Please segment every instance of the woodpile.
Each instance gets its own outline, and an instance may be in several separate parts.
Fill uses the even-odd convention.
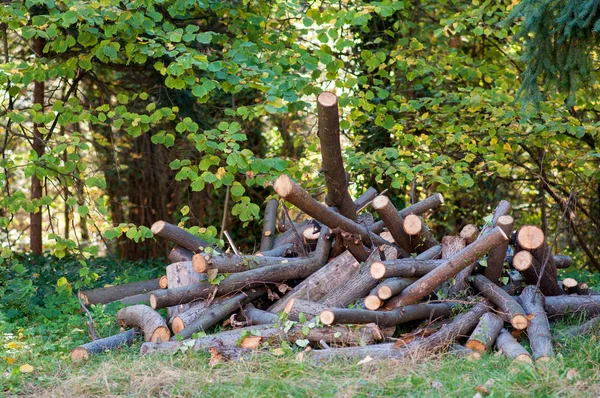
[[[248,354],[286,341],[303,348],[307,359],[317,362],[333,359],[399,359],[449,350],[464,358],[476,359],[494,347],[512,361],[544,361],[554,355],[549,322],[570,313],[600,314],[600,295],[590,295],[586,285],[570,278],[558,281],[557,269],[571,266],[571,258],[554,254],[543,231],[535,225],[522,225],[510,215],[511,205],[501,200],[488,223],[479,226],[467,225],[453,236],[435,237],[428,225],[430,214],[445,202],[439,193],[399,210],[394,204],[394,199],[370,189],[354,201],[350,195],[340,147],[337,98],[327,91],[318,96],[319,135],[327,194],[322,204],[286,174],[279,176],[273,188],[283,201],[272,199],[266,203],[259,252],[250,255],[226,253],[175,225],[160,220],[151,227],[155,235],[174,243],[163,279],[79,292],[84,305],[121,301],[125,306],[117,315],[118,322],[131,330],[75,348],[71,356],[77,360],[130,342],[137,333],[144,337],[141,353],[173,352],[185,346],[230,358],[246,358]],[[307,220],[293,223],[279,211],[285,203],[295,206]],[[587,333],[600,323],[596,319],[565,334]],[[514,337],[530,339],[531,355]],[[210,334],[212,326],[221,325],[218,333]],[[396,335],[398,325],[407,333]]]

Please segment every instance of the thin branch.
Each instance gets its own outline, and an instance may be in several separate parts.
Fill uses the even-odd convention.
[[[93,319],[91,314],[87,308],[84,304],[78,291],[77,295],[80,305],[85,312],[87,313],[89,319],[88,322],[88,327],[92,340],[97,340],[98,338],[95,330],[93,324]]]

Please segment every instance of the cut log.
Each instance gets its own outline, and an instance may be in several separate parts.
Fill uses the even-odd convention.
[[[374,323],[381,327],[394,326],[418,320],[430,319],[448,316],[455,305],[451,303],[438,303],[430,304],[422,303],[394,309],[389,311],[375,311],[360,309],[334,308],[330,308],[320,313],[319,317],[322,323],[326,325],[343,324],[365,324]]]
[[[564,339],[570,337],[575,337],[587,334],[598,331],[600,327],[600,317],[595,317],[581,325],[575,326],[559,332],[557,334],[557,338]]]
[[[485,297],[498,307],[498,308],[502,313],[503,318],[512,324],[515,329],[522,330],[526,329],[528,325],[528,320],[522,307],[515,299],[486,278],[482,275],[475,275],[473,278],[473,285],[477,291],[481,292]]]
[[[555,265],[557,269],[566,269],[572,266],[572,259],[570,256],[564,255],[554,255],[554,259]]]
[[[295,321],[299,320],[300,313],[304,314],[305,318],[309,320],[314,318],[327,308],[325,305],[312,301],[305,300],[299,299],[292,299],[288,304],[288,319]]]
[[[400,360],[417,355],[421,356],[441,350],[453,343],[457,338],[468,335],[475,326],[481,317],[489,310],[486,304],[478,303],[468,312],[457,317],[450,323],[445,325],[437,332],[425,338],[416,340],[400,348],[394,347],[394,344],[382,344],[352,348],[344,348],[325,350],[312,350],[309,357],[314,361],[321,362],[333,359],[350,359],[355,360],[369,356],[374,360],[391,359]]]
[[[463,269],[470,265],[478,258],[491,249],[508,240],[508,238],[500,228],[496,227],[492,232],[474,242],[441,265],[430,272],[408,287],[398,296],[399,298],[397,305],[405,305],[414,303],[431,293],[444,282],[458,274]]]
[[[423,223],[419,216],[411,214],[404,218],[404,221],[402,226],[405,233],[410,236],[413,236],[421,234],[423,227]]]
[[[271,250],[267,251],[261,252],[256,253],[256,256],[273,257],[285,257],[289,256],[293,253],[294,249],[294,245],[291,243],[287,244],[284,244],[276,247]]]
[[[466,240],[459,236],[444,236],[442,239],[442,259],[448,259],[452,257],[457,254],[466,247]],[[441,287],[438,290],[438,292],[442,292],[444,297],[448,297],[451,293],[451,287],[455,281],[451,280],[443,283]],[[439,293],[437,297],[440,297]]]
[[[168,288],[168,279],[166,275],[159,277],[159,286],[161,289],[165,289]]]
[[[320,233],[320,229],[315,226],[311,227],[313,228],[308,228],[304,230],[302,234],[305,245],[310,248],[311,252],[315,249]]]
[[[589,287],[587,283],[581,283],[580,285],[579,283],[580,293],[578,294],[585,295],[589,295],[590,293]]]
[[[532,225],[525,225],[520,228],[517,233],[517,242],[519,246],[523,249],[531,251],[540,248],[544,244],[545,240],[545,236],[543,232],[539,227]]]
[[[372,207],[376,210],[380,217],[384,222],[396,243],[404,250],[408,253],[412,253],[414,250],[414,245],[416,242],[411,242],[411,236],[406,233],[403,228],[404,218],[400,216],[397,210],[386,195],[380,195],[373,200]]]
[[[313,198],[287,175],[283,174],[274,182],[274,189],[282,198],[291,203],[310,216],[331,228],[340,228],[347,232],[360,235],[364,244],[370,247],[372,243],[376,245],[390,244],[391,243],[368,231],[363,227],[352,220],[347,218],[322,204]]]
[[[484,271],[484,276],[494,283],[498,284],[504,268],[504,264],[509,243],[508,241],[507,241],[489,251],[487,261],[487,266]],[[495,225],[500,228],[509,238],[511,234],[514,222],[514,218],[509,215],[505,215],[498,218]]]
[[[415,258],[408,258],[402,259],[380,261],[376,261],[371,264],[370,269],[371,276],[376,279],[395,277],[407,278],[414,277],[420,277],[425,275],[440,266],[448,262],[445,260],[418,260]]]
[[[271,257],[267,256],[258,256],[244,255],[226,254],[214,256],[200,253],[194,255],[192,263],[195,273],[207,273],[211,271],[216,271],[221,274],[230,273],[237,273],[255,269],[267,266],[274,266],[282,264],[300,264],[311,263],[315,260],[309,257],[299,258]]]
[[[289,224],[289,228],[276,237],[274,243],[273,247],[276,248],[282,245],[288,244],[292,244],[296,249],[300,248],[303,244],[302,235],[305,229],[312,228],[314,225],[311,220],[306,220],[301,223],[295,223]]]
[[[217,298],[210,302],[210,300],[201,300],[190,303],[188,308],[170,319],[171,329],[175,335],[185,328],[185,326],[197,319],[200,315],[206,311],[208,306],[212,304],[216,305],[226,299],[227,299],[227,296],[224,296]]]
[[[415,282],[419,278],[405,278],[396,277],[392,278],[389,278],[382,282],[377,288],[377,296],[382,300],[386,300],[400,293],[407,287]]]
[[[243,308],[241,312],[242,316],[250,326],[253,325],[274,324],[278,322],[280,318],[276,314],[266,311],[258,309],[251,303],[247,303]]]
[[[383,300],[382,300],[378,297],[376,293],[377,288],[376,286],[364,300],[364,305],[367,310],[370,310],[374,311],[380,308],[383,304]]]
[[[477,361],[481,359],[481,354],[466,347],[462,345],[458,344],[452,344],[449,348],[449,352],[459,358],[464,358],[471,361]]]
[[[562,287],[564,292],[568,294],[581,294],[581,289],[580,289],[578,281],[573,278],[565,278],[562,282]]]
[[[520,294],[526,285],[525,279],[523,277],[518,271],[509,271],[509,280],[507,284],[501,287],[506,293],[512,296],[515,296]]]
[[[171,251],[166,259],[170,262],[168,263],[173,263],[187,261],[191,261],[194,253],[191,251],[187,249],[180,246],[176,245]]]
[[[537,226],[527,225],[520,228],[517,234],[517,254],[523,249],[528,250],[532,256],[532,263],[530,267],[521,271],[528,284],[533,285],[537,285],[540,275],[542,275],[539,286],[540,290],[546,297],[562,295],[563,291],[558,283],[557,270],[554,261],[554,257],[551,253],[550,249],[546,243],[543,232]],[[515,261],[513,257],[513,267]]]
[[[166,266],[166,271],[169,288],[179,288],[181,287],[195,285],[206,279],[207,276],[196,273],[193,268],[192,262],[187,261],[185,262],[174,263]],[[176,316],[182,312],[190,308],[190,304],[179,304],[168,308],[168,320],[172,320]]]
[[[441,194],[437,193],[421,201],[414,204],[403,209],[398,212],[401,217],[405,217],[411,214],[421,215],[432,209],[436,208],[442,205],[444,202],[443,196]],[[371,231],[374,233],[378,233],[382,232],[385,226],[385,225],[382,219],[371,226]]]
[[[162,290],[163,289],[159,289],[154,291],[153,291],[123,298],[115,301],[120,303],[125,306],[128,306],[136,304],[144,304],[148,305],[150,302],[150,294],[154,292]]]
[[[545,310],[549,318],[559,318],[569,314],[574,314],[592,316],[600,314],[600,295],[584,296],[564,296],[551,296],[545,298]]]
[[[134,327],[139,329],[142,331],[145,341],[150,342],[165,342],[169,340],[171,335],[169,330],[162,316],[148,306],[144,305],[134,305],[122,309],[116,313],[116,320],[124,327]]]
[[[533,261],[533,257],[531,253],[525,250],[517,252],[513,257],[512,262],[512,267],[518,271],[523,272],[532,267]]]
[[[194,319],[188,323],[184,323],[184,328],[177,333],[177,336],[183,339],[191,338],[194,333],[205,331],[216,324],[220,321],[226,318],[243,307],[243,305],[257,299],[265,293],[265,288],[251,289],[228,298],[209,306]]]
[[[466,244],[470,244],[476,240],[479,234],[479,230],[478,229],[475,225],[471,224],[467,224],[467,225],[463,227],[461,231],[459,236],[464,239],[465,239]]]
[[[317,96],[318,124],[318,134],[321,146],[322,164],[321,172],[323,172],[327,189],[327,194],[325,200],[328,205],[337,208],[342,215],[349,219],[354,220],[356,215],[356,207],[348,192],[349,178],[344,168],[344,163],[342,158],[340,140],[338,105],[336,95],[330,92],[323,92]]]
[[[470,349],[482,353],[486,352],[496,340],[503,326],[504,322],[501,318],[494,314],[490,313],[486,313],[481,318],[477,326],[469,338],[465,346]]]
[[[159,236],[172,242],[179,246],[189,250],[195,252],[201,249],[211,248],[214,252],[221,253],[219,249],[212,247],[209,243],[198,237],[174,225],[161,220],[154,223],[151,228],[152,234]]]
[[[276,219],[279,201],[275,199],[272,199],[267,202],[264,213],[263,222],[263,228],[260,247],[260,251],[263,252],[273,249],[275,238]]]
[[[357,212],[368,206],[378,195],[378,193],[376,189],[372,187],[369,187],[368,189],[355,200],[355,206],[357,210]]]
[[[532,363],[532,359],[530,355],[525,348],[518,343],[512,335],[512,334],[505,329],[502,329],[499,335],[496,340],[496,348],[503,353],[506,358],[512,361],[527,363]]]
[[[553,350],[549,323],[544,308],[544,298],[542,294],[536,290],[535,286],[531,285],[524,289],[520,296],[520,302],[526,313],[530,319],[527,331],[534,359],[537,361],[548,361],[553,355]]]
[[[156,290],[161,289],[160,282],[160,278],[155,279],[118,285],[79,292],[78,295],[85,305],[98,304],[105,304],[129,297]]]
[[[74,361],[78,361],[87,360],[90,355],[101,353],[118,348],[124,345],[128,345],[132,343],[139,332],[137,329],[131,329],[124,332],[104,338],[92,341],[77,347],[71,351],[70,358]]]

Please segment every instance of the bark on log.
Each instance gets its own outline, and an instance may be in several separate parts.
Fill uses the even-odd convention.
[[[171,335],[169,330],[162,316],[148,306],[144,305],[134,305],[122,309],[116,313],[116,318],[123,327],[134,327],[139,329],[142,331],[145,341],[150,342],[163,342],[168,341]]]
[[[118,285],[79,292],[78,297],[82,300],[85,305],[98,304],[105,304],[119,300],[124,298],[133,296],[152,291],[161,289],[160,283],[160,278],[155,279]]]
[[[154,291],[153,291],[136,295],[127,297],[117,300],[116,301],[124,305],[124,306],[128,306],[136,304],[144,304],[149,305],[150,301],[150,295],[151,293],[163,290],[164,289],[159,289]]]
[[[374,200],[378,195],[378,193],[376,189],[372,187],[369,187],[366,191],[361,194],[354,202],[358,213],[362,208],[364,208]]]
[[[207,273],[215,269],[219,274],[230,273],[236,273],[243,272],[267,266],[274,266],[282,264],[300,264],[310,263],[314,261],[312,257],[296,258],[275,257],[261,256],[226,254],[214,256],[200,253],[194,255],[193,260],[193,268],[196,273]]]
[[[349,219],[354,220],[356,215],[356,208],[354,202],[348,192],[349,179],[344,167],[344,163],[342,157],[340,141],[339,122],[338,105],[336,95],[330,92],[323,92],[317,96],[318,124],[318,134],[321,146],[322,164],[321,170],[324,175],[327,188],[327,194],[325,200],[328,205],[337,208],[342,215]]]
[[[438,193],[431,196],[423,200],[401,210],[397,213],[402,217],[405,217],[411,214],[421,215],[425,213],[429,210],[436,208],[440,206],[445,202],[442,195]],[[371,226],[371,231],[374,233],[378,233],[382,232],[385,226],[385,225],[382,219]]]
[[[152,225],[151,230],[154,234],[170,241],[180,246],[193,252],[210,247],[214,252],[221,253],[219,249],[211,246],[209,243],[198,237],[174,225],[161,220],[156,222]]]
[[[241,312],[242,317],[244,317],[249,326],[253,325],[274,324],[278,322],[279,318],[276,314],[266,311],[258,309],[251,303],[247,303],[243,308]]]
[[[400,216],[397,210],[386,195],[380,195],[373,200],[372,206],[377,212],[385,224],[392,236],[395,242],[404,250],[408,253],[413,253],[416,241],[412,242],[412,237],[403,230],[404,218]]]
[[[293,254],[294,248],[294,244],[290,243],[288,244],[284,244],[276,247],[268,251],[261,252],[257,252],[255,256],[274,257],[285,257],[289,256]]]
[[[523,277],[518,271],[509,271],[509,280],[506,285],[501,287],[506,293],[512,296],[515,296],[520,294],[526,285],[525,279]]]
[[[481,359],[481,354],[466,347],[462,345],[458,344],[452,344],[450,347],[449,352],[453,354],[459,358],[465,358],[472,361],[477,361]]]
[[[190,261],[192,260],[193,252],[187,249],[180,246],[176,245],[170,252],[167,258],[170,264],[171,263],[181,262],[186,261]]]
[[[581,289],[580,289],[578,281],[573,278],[565,278],[561,283],[563,290],[566,294],[581,294]]]
[[[363,245],[360,235],[351,234],[347,232],[338,230],[339,231],[331,231],[342,239],[343,243],[345,247],[354,257],[357,261],[362,262],[366,261],[370,255],[370,251]]]
[[[496,340],[503,326],[504,322],[500,317],[492,313],[486,313],[481,318],[478,324],[465,345],[469,349],[482,353],[486,352]]]
[[[205,310],[201,312],[197,318],[184,325],[185,327],[176,334],[183,339],[189,339],[195,332],[205,331],[241,308],[247,303],[257,299],[265,293],[265,288],[251,289],[223,300],[213,305],[208,306]]]
[[[507,241],[492,249],[488,254],[487,265],[484,271],[484,276],[497,285],[502,274],[503,269],[509,242]],[[511,236],[514,220],[510,215],[505,215],[498,218],[496,222],[496,226],[501,228],[504,233],[509,237]]]
[[[319,315],[323,311],[328,308],[322,304],[317,302],[300,299],[294,299],[289,302],[288,319],[298,322],[300,313],[303,313],[306,319],[310,320]]]
[[[396,277],[392,278],[389,278],[385,280],[377,286],[377,296],[382,300],[386,300],[400,293],[407,287],[415,282],[419,278],[407,278]]]
[[[216,305],[221,302],[228,298],[225,296],[217,298],[210,302],[210,300],[202,300],[189,303],[189,308],[188,308],[172,318],[170,322],[172,331],[175,335],[185,328],[185,326],[192,322],[199,317],[202,313],[206,311],[209,305]]]
[[[446,236],[442,238],[442,259],[448,259],[457,254],[466,247],[466,240],[459,236]],[[455,281],[450,280],[443,283],[439,290],[443,292],[444,297],[449,297],[453,284],[451,283]]]
[[[475,275],[473,278],[473,285],[477,291],[481,292],[485,297],[498,307],[498,308],[503,314],[501,315],[507,319],[515,329],[524,330],[528,325],[528,320],[522,307],[515,299],[486,278],[482,275]]]
[[[526,313],[530,319],[527,331],[534,359],[537,361],[547,361],[554,355],[549,324],[544,307],[544,298],[542,294],[536,290],[535,286],[531,285],[524,289],[520,296],[520,302]]]
[[[312,228],[314,224],[311,220],[306,220],[301,223],[294,223],[294,228],[290,224],[289,228],[276,237],[274,243],[273,247],[276,248],[282,245],[289,244],[293,244],[296,249],[303,245],[302,236],[305,229]]]
[[[132,343],[139,331],[136,329],[131,329],[124,332],[111,336],[93,341],[79,346],[72,350],[70,356],[71,360],[78,361],[87,360],[90,355],[101,353],[121,347],[123,345],[128,345]]]
[[[445,260],[418,260],[415,258],[409,258],[405,259],[399,259],[373,262],[370,268],[371,276],[376,279],[395,277],[407,278],[414,277],[421,277],[432,271],[442,265],[448,262]]]
[[[572,266],[572,259],[570,256],[564,255],[553,255],[554,259],[555,265],[557,269],[564,269],[568,268]]]
[[[441,265],[424,276],[403,291],[399,296],[398,305],[405,305],[414,303],[431,293],[444,282],[458,274],[463,269],[470,265],[478,258],[491,249],[508,240],[508,238],[500,228],[496,227],[492,232],[474,242]]]
[[[532,359],[530,355],[525,348],[518,343],[512,335],[512,334],[505,329],[502,329],[499,335],[496,340],[496,346],[497,350],[501,351],[506,358],[512,361],[527,363],[532,363]]]
[[[528,284],[532,285],[536,285],[540,274],[541,274],[543,261],[539,261],[535,254],[521,250],[516,253],[513,258],[513,267],[521,272]],[[540,290],[546,297],[551,296],[558,296],[564,294],[558,282],[557,270],[554,264],[553,258],[550,258],[545,268],[540,284]],[[547,249],[547,245],[545,243],[541,246]],[[544,249],[538,251],[539,255]],[[530,256],[529,256],[523,253],[530,253]]]
[[[185,262],[174,263],[166,266],[166,271],[169,288],[179,288],[181,287],[195,285],[206,279],[205,275],[198,274],[193,270],[192,262],[187,261]],[[170,321],[180,313],[190,308],[190,304],[180,304],[168,308],[168,320]]]
[[[364,244],[369,247],[373,244],[377,245],[390,244],[389,242],[375,234],[371,233],[363,227],[352,220],[347,218],[322,204],[314,199],[288,176],[284,174],[275,180],[274,187],[275,191],[283,198],[297,207],[313,218],[324,224],[330,228],[340,228],[347,232],[360,235]]]
[[[263,228],[260,247],[260,251],[263,252],[273,249],[274,245],[275,237],[276,219],[279,201],[275,199],[272,199],[267,202],[264,213],[263,222]]]
[[[489,311],[488,307],[483,303],[478,303],[468,312],[457,317],[450,323],[445,325],[437,332],[425,338],[416,340],[400,348],[396,348],[393,344],[380,344],[376,345],[352,348],[345,348],[325,350],[315,350],[311,351],[310,358],[314,361],[322,362],[328,360],[342,358],[354,360],[368,356],[376,360],[387,359],[401,360],[416,355],[422,355],[435,352],[444,348],[451,344],[459,337],[466,336],[475,326],[483,314]]]
[[[461,238],[465,239],[466,244],[470,244],[476,240],[479,234],[479,230],[478,229],[475,225],[471,224],[467,224],[467,225],[463,227],[459,235]]]
[[[592,316],[600,314],[600,295],[584,296],[551,296],[545,298],[545,310],[549,318],[558,318],[570,314],[584,314],[588,316]]]
[[[545,240],[544,233],[536,226],[527,225],[520,228],[517,234],[518,252],[522,249],[528,250],[532,256],[532,266],[522,271],[524,277],[529,285],[536,285],[542,272],[542,268],[544,268],[539,287],[542,293],[546,296],[556,296],[564,294],[558,283],[557,270],[554,262],[554,258]],[[513,265],[515,260],[513,259]]]
[[[557,338],[564,339],[570,337],[576,337],[582,335],[588,334],[592,332],[597,332],[600,327],[600,317],[595,317],[581,325],[575,326],[559,332],[557,334]]]
[[[525,250],[521,250],[514,255],[511,264],[514,268],[520,271],[526,270],[528,268],[533,265],[533,257],[530,252]],[[564,269],[569,268],[572,264],[572,258],[566,255],[554,255],[553,257],[555,265],[557,269]],[[518,255],[522,256],[518,258],[515,264],[515,259]]]
[[[374,323],[381,327],[393,326],[418,320],[430,319],[448,316],[455,305],[451,303],[436,303],[432,304],[422,303],[394,309],[389,311],[374,311],[361,309],[331,308],[321,312],[319,316],[322,323],[326,325],[343,324],[365,324]]]

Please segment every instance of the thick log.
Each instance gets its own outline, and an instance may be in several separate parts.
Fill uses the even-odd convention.
[[[199,317],[202,313],[206,311],[208,306],[210,305],[219,303],[228,298],[226,295],[221,297],[217,298],[210,302],[210,300],[201,300],[190,303],[188,308],[172,318],[170,322],[173,333],[176,334],[182,330],[189,324]]]
[[[554,259],[555,265],[557,269],[566,269],[570,267],[571,267],[573,262],[571,257],[567,255],[553,255]]]
[[[496,340],[503,326],[504,322],[500,317],[492,313],[486,313],[481,318],[477,326],[469,338],[465,346],[470,349],[482,353],[486,352]]]
[[[523,249],[531,251],[537,249],[541,247],[545,241],[545,236],[543,232],[539,227],[531,225],[525,225],[520,228],[517,233],[517,242],[519,246]]]
[[[459,236],[444,236],[442,239],[442,259],[448,259],[452,257],[457,254],[466,247],[466,240]],[[440,291],[443,292],[443,297],[446,297],[450,294],[453,280],[450,280],[443,283],[438,292]]]
[[[370,271],[372,277],[376,279],[395,277],[407,278],[414,277],[421,277],[432,271],[442,265],[448,262],[445,260],[419,260],[415,258],[408,258],[402,259],[380,261],[376,261],[371,264]]]
[[[166,271],[168,282],[168,288],[177,288],[186,286],[195,285],[206,279],[207,276],[196,273],[193,268],[191,261],[174,263],[167,266]],[[168,320],[172,320],[176,316],[182,312],[190,308],[190,304],[180,304],[168,308]]]
[[[283,264],[300,264],[311,263],[315,260],[309,257],[299,258],[271,257],[267,256],[238,255],[232,254],[226,254],[214,256],[200,253],[194,255],[192,263],[195,273],[207,273],[211,271],[216,271],[221,274],[230,273],[237,273],[255,269],[267,266],[273,266]]]
[[[145,341],[152,342],[163,342],[168,341],[171,335],[169,330],[162,316],[148,306],[144,305],[134,305],[122,309],[116,313],[116,320],[124,327],[134,327],[139,329],[142,331]]]
[[[328,205],[337,208],[342,215],[349,219],[354,220],[356,215],[356,207],[348,192],[349,178],[344,168],[344,163],[342,157],[340,141],[339,123],[338,104],[336,95],[330,92],[323,92],[317,96],[318,126],[318,134],[321,146],[322,164],[321,170],[324,175],[327,188],[327,194],[325,200]]]
[[[221,253],[221,251],[202,239],[174,225],[161,220],[154,223],[151,228],[152,234],[159,236],[172,242],[179,246],[194,252],[198,251],[200,249],[211,248],[214,252]]]
[[[167,258],[169,262],[169,263],[173,263],[187,261],[192,261],[193,252],[187,249],[177,245],[173,247],[173,248],[170,252]]]
[[[507,241],[489,251],[487,261],[487,266],[484,271],[484,276],[494,283],[498,284],[504,268],[504,264],[509,243],[508,241]],[[509,238],[511,234],[514,222],[514,218],[509,215],[505,215],[498,218],[495,225],[500,228]]]
[[[82,300],[85,305],[98,304],[105,304],[129,297],[152,291],[161,289],[160,282],[160,278],[155,279],[112,286],[79,292],[78,297]]]
[[[341,231],[336,235],[342,238],[343,243],[346,248],[354,257],[357,261],[362,262],[366,261],[369,258],[370,252],[363,244],[360,236],[343,231]]]
[[[268,251],[260,252],[258,252],[254,255],[258,256],[271,257],[286,257],[292,254],[293,254],[294,249],[294,245],[291,243],[287,244],[284,244],[276,247]]]
[[[588,316],[592,316],[600,314],[600,295],[584,296],[570,296],[565,295],[561,296],[554,296],[546,297],[544,308],[549,318],[559,318],[569,314],[584,314]]]
[[[253,325],[274,324],[278,322],[280,318],[276,314],[266,311],[258,309],[251,303],[247,303],[243,308],[241,312],[241,316],[244,317],[249,326]]]
[[[490,281],[482,275],[474,275],[472,283],[476,290],[482,293],[484,297],[485,297],[498,307],[505,319],[510,322],[515,329],[522,330],[526,329],[528,325],[528,320],[522,307],[515,299],[499,287]]]
[[[496,343],[495,343],[497,350],[501,351],[506,358],[512,361],[527,363],[532,363],[532,359],[530,355],[525,348],[518,343],[512,335],[512,334],[505,329],[502,329],[496,340]]]
[[[542,272],[542,266],[543,262],[540,262],[538,258],[536,258],[535,254],[524,250],[520,250],[514,255],[512,263],[514,268],[520,271],[528,284],[533,285],[537,284],[539,276]],[[554,264],[553,258],[550,258],[544,270],[542,278],[540,282],[540,291],[546,296],[556,296],[564,294],[558,282],[557,270]],[[545,242],[541,247],[546,248]]]
[[[576,337],[582,335],[588,334],[593,332],[597,332],[600,328],[600,317],[595,317],[581,325],[575,326],[559,332],[557,334],[558,339],[564,339],[570,337]]]
[[[544,296],[532,285],[525,288],[521,294],[519,301],[530,319],[527,331],[534,359],[537,361],[547,361],[554,355],[549,324],[544,307]]]
[[[386,300],[400,293],[407,287],[415,282],[419,278],[405,278],[396,277],[392,278],[389,278],[385,280],[377,286],[377,296],[382,300]]]
[[[322,204],[313,198],[287,175],[283,174],[274,182],[274,189],[280,196],[300,209],[310,216],[331,228],[340,228],[347,232],[360,235],[364,244],[370,247],[373,244],[377,245],[390,244],[389,242],[375,234],[371,233],[363,227],[352,220],[347,218]]]
[[[185,327],[176,334],[181,338],[186,339],[191,338],[194,333],[206,330],[240,309],[247,303],[257,299],[265,293],[265,288],[251,289],[228,298],[209,306],[199,314],[197,318],[184,325]]]
[[[423,222],[419,216],[411,214],[404,218],[404,221],[402,227],[405,233],[410,236],[417,236],[421,234],[424,225]]]
[[[581,289],[577,280],[573,278],[565,278],[561,283],[563,290],[566,294],[581,294]]]
[[[544,233],[537,226],[527,225],[520,228],[517,234],[517,256],[522,249],[529,251],[532,256],[530,267],[521,271],[528,284],[536,286],[541,276],[539,288],[545,296],[555,296],[562,295],[563,291],[558,283],[557,271],[553,256],[548,245],[546,243]],[[513,257],[513,266],[516,261]]]
[[[470,265],[478,258],[491,249],[508,240],[507,236],[497,226],[492,232],[474,242],[458,253],[450,259],[424,276],[407,288],[398,296],[399,298],[397,305],[405,305],[414,303],[431,293],[444,282],[458,274],[463,269]]]
[[[271,250],[274,247],[276,222],[279,201],[275,199],[272,199],[267,202],[264,213],[263,222],[263,228],[260,247],[260,251],[262,252]]]
[[[357,212],[364,208],[372,202],[378,195],[378,193],[376,189],[372,187],[369,187],[366,191],[361,194],[354,202],[357,210]]]
[[[95,340],[77,347],[71,351],[70,358],[74,361],[78,361],[87,360],[90,355],[101,353],[118,348],[122,346],[131,344],[134,340],[136,335],[139,334],[139,330],[135,329],[131,329],[124,332],[104,338]]]
[[[462,229],[459,235],[461,238],[465,239],[466,244],[470,244],[476,240],[479,234],[479,230],[478,229],[475,225],[471,224],[466,224]]]
[[[163,290],[164,289],[159,289],[154,291],[153,291],[123,298],[116,301],[124,305],[124,306],[128,306],[136,304],[144,304],[149,305],[150,301],[150,295],[151,293]]]
[[[310,358],[314,361],[322,362],[328,360],[342,358],[355,360],[369,356],[373,359],[379,360],[386,359],[391,359],[400,360],[417,355],[421,356],[441,350],[453,343],[459,337],[467,336],[475,326],[481,317],[489,310],[486,304],[482,303],[478,303],[468,312],[457,317],[450,323],[445,325],[437,332],[427,337],[416,340],[399,348],[394,347],[394,344],[382,344],[352,348],[344,348],[325,350],[315,350],[311,351]]]
[[[444,202],[443,196],[441,194],[437,193],[423,200],[405,208],[399,211],[398,213],[401,217],[405,217],[411,214],[421,215],[432,209],[436,208],[442,205]],[[374,233],[378,233],[382,232],[385,226],[385,225],[382,219],[371,226],[371,231]]]
[[[420,304],[410,305],[401,308],[397,308],[389,311],[375,311],[360,309],[334,308],[329,308],[319,314],[322,323],[326,325],[341,324],[365,324],[374,323],[381,327],[394,326],[418,320],[430,319],[448,316],[455,305],[451,303],[437,303],[431,304],[424,303]]]
[[[403,230],[404,218],[400,216],[397,210],[386,195],[380,195],[373,200],[372,207],[376,210],[380,217],[384,222],[396,243],[404,250],[408,253],[413,253],[416,241],[412,242],[412,237]]]
[[[304,314],[305,318],[309,320],[314,318],[327,308],[326,306],[322,304],[317,302],[300,299],[292,299],[288,304],[287,308],[288,314],[288,319],[295,321],[298,321],[301,313]]]

